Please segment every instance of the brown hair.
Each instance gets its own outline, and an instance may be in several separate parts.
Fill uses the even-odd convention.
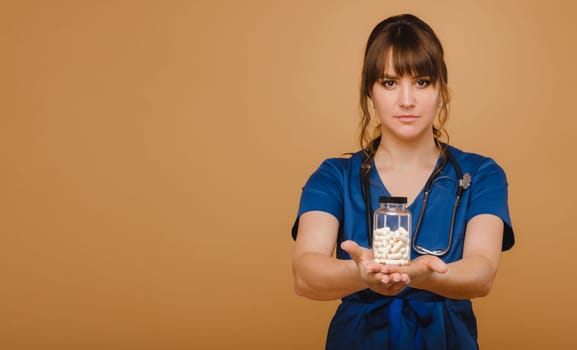
[[[415,16],[408,14],[404,14],[387,18],[376,26],[371,33],[368,40],[365,52],[360,93],[360,106],[362,114],[360,124],[360,143],[365,155],[364,169],[368,171],[381,137],[380,125],[369,131],[372,120],[368,104],[373,86],[384,75],[387,56],[392,53],[392,63],[395,72],[401,76],[428,76],[433,84],[438,84],[441,102],[437,125],[433,125],[432,131],[437,145],[441,145],[441,138],[444,134],[448,143],[448,135],[445,128],[445,124],[448,116],[449,93],[447,83],[447,72],[442,45],[432,29],[424,22]]]

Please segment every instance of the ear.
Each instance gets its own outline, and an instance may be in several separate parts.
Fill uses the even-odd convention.
[[[371,99],[372,99],[372,94],[374,86],[374,84],[369,87],[365,86],[363,89],[363,91],[365,95],[366,98]]]
[[[367,100],[367,105],[369,105],[373,107],[374,108],[375,108],[375,104],[373,98],[372,100],[371,96],[366,96]]]
[[[439,109],[443,108],[444,104],[443,97],[440,95],[439,94],[438,101],[438,109]]]
[[[365,97],[367,99],[367,103],[374,107],[375,105],[371,95],[370,92],[366,94]]]

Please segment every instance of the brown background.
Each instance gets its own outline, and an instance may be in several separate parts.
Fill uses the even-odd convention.
[[[336,302],[314,302],[296,297],[292,290],[289,233],[303,182],[324,158],[357,149],[357,92],[363,44],[373,26],[386,16],[410,11],[430,23],[445,44],[453,101],[450,125],[451,144],[493,157],[506,169],[510,185],[510,205],[518,245],[503,256],[500,272],[491,295],[474,303],[479,317],[480,345],[485,349],[575,348],[576,279],[573,252],[577,246],[574,218],[576,214],[575,163],[577,64],[575,6],[572,1],[362,1],[120,1],[5,1],[0,6],[0,349],[320,349]]]

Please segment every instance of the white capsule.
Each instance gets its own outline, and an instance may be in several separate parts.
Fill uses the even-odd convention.
[[[384,259],[384,263],[390,265],[397,265],[397,266],[402,264],[402,262],[401,260],[389,259]]]
[[[394,259],[396,260],[401,259],[402,255],[401,253],[389,253],[388,255],[387,253],[387,258],[390,259]]]
[[[406,236],[401,234],[397,236],[397,240],[401,241],[405,243],[409,242],[408,241],[408,236]]]
[[[400,249],[403,244],[403,242],[402,241],[398,241],[391,247],[390,251],[393,253],[396,253]]]

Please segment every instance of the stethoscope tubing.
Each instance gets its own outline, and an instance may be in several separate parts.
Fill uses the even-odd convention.
[[[436,168],[428,179],[425,185],[423,197],[422,206],[412,238],[412,248],[419,254],[424,255],[445,256],[450,250],[452,244],[456,215],[460,202],[461,196],[464,190],[467,189],[470,181],[470,175],[467,173],[465,178],[457,162],[449,150],[446,147],[442,152],[446,159],[439,168]],[[431,251],[417,244],[417,240],[426,209],[430,192],[434,181],[437,175],[441,173],[447,163],[451,163],[456,173],[458,178],[456,198],[453,207],[451,218],[451,222],[449,231],[448,242],[445,249]],[[361,192],[365,202],[367,226],[367,235],[369,246],[372,247],[372,233],[373,229],[372,216],[372,211],[370,187],[370,169],[361,168],[360,181],[361,179]]]

